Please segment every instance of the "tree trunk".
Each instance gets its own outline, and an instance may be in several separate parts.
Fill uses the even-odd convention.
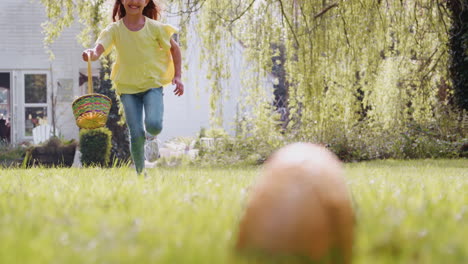
[[[468,0],[448,0],[448,6],[451,10],[452,18],[452,25],[450,31],[450,42],[451,58],[450,73],[454,90],[454,103],[462,109],[468,110]]]

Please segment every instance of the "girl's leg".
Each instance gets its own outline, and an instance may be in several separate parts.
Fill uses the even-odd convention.
[[[146,131],[154,136],[158,135],[162,131],[163,125],[163,115],[164,111],[163,96],[163,88],[153,88],[146,92],[143,98],[144,109],[145,113],[145,125]]]
[[[137,172],[139,174],[143,171],[144,165],[144,154],[145,132],[143,125],[143,98],[142,94],[123,94],[119,97],[123,103],[127,126],[128,126],[130,134],[130,146],[132,158]]]

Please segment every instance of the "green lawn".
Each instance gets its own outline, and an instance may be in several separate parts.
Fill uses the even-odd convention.
[[[150,177],[146,179],[137,178],[131,168],[109,169],[0,169],[0,263],[81,263],[168,263],[172,264],[195,263],[211,264],[234,263],[261,263],[248,258],[239,256],[233,252],[232,246],[235,241],[237,226],[247,194],[246,189],[259,173],[258,167],[245,168],[202,169],[194,168],[158,169],[149,170]],[[353,198],[357,221],[354,263],[445,263],[468,263],[468,160],[382,161],[346,164],[346,175]]]

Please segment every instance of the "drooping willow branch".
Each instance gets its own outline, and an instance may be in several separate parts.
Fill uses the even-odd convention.
[[[325,8],[315,15],[314,14],[314,19],[316,19],[320,17],[330,10],[331,9],[338,6],[338,3],[333,3],[326,7]]]
[[[186,15],[186,14],[190,15],[197,12],[201,10],[206,2],[206,0],[198,0],[192,3],[190,2],[192,1],[188,0],[186,5],[184,5],[188,8],[182,9],[180,11],[174,12],[167,11],[167,13],[171,15],[178,16]]]
[[[299,43],[298,36],[291,23],[285,11],[283,3],[283,0],[278,0],[283,18],[285,19],[287,24],[293,35],[296,44],[297,46],[301,45]],[[326,7],[314,16],[314,19],[316,19],[322,16],[326,13],[333,8],[338,6],[338,3],[332,3]],[[251,3],[253,4],[253,3],[255,0]]]
[[[252,0],[252,1],[247,8],[236,17],[230,20],[230,25],[231,25],[236,21],[243,17],[252,7],[253,5],[256,1],[257,0]]]
[[[289,20],[284,8],[284,6],[282,0],[278,0],[278,1],[280,5],[282,15],[286,21],[286,22],[292,33],[296,44],[298,47],[300,46],[298,38],[296,33],[292,25]]]

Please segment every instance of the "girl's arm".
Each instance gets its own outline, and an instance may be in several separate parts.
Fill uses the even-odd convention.
[[[84,61],[88,61],[88,54],[90,54],[91,60],[92,61],[96,61],[101,56],[104,51],[104,47],[100,44],[98,44],[92,49],[88,49],[84,51],[83,50],[82,57]]]
[[[177,43],[172,39],[170,40],[171,46],[170,50],[171,52],[174,64],[175,72],[174,78],[171,84],[175,84],[176,86],[174,93],[179,96],[183,95],[184,91],[184,86],[181,80],[181,61],[182,61],[180,49]]]

